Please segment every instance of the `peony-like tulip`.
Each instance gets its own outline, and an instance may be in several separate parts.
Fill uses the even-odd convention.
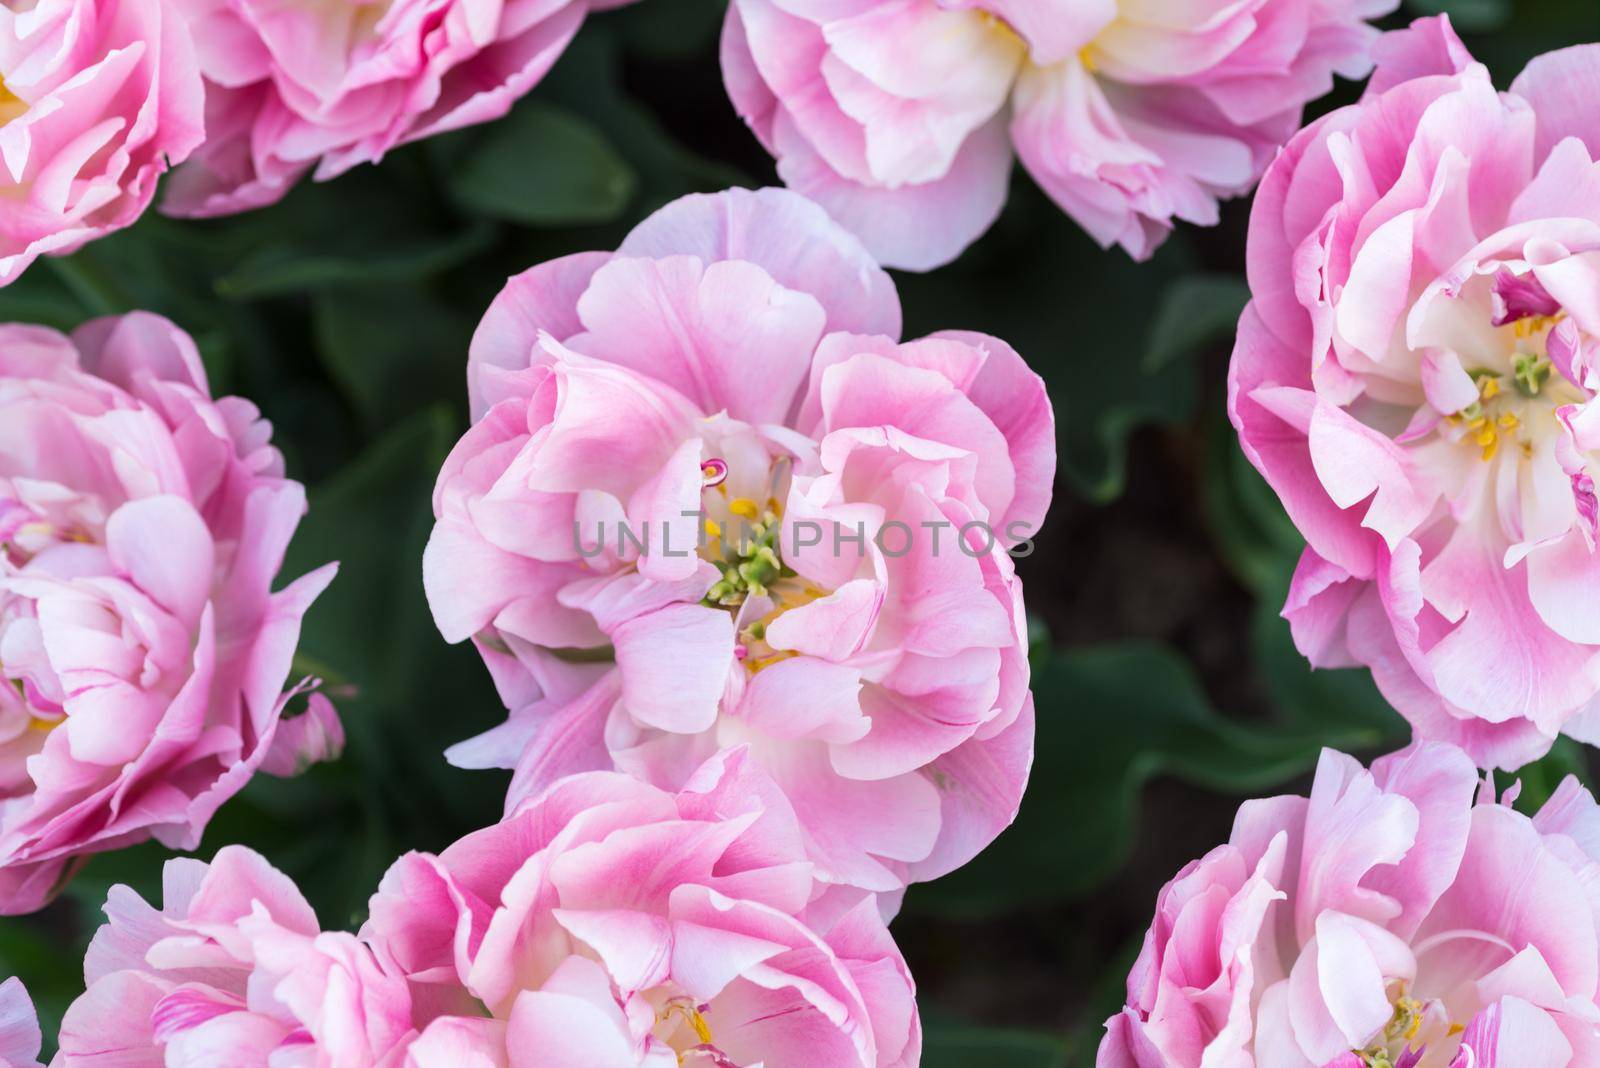
[[[1370,771],[1343,753],[1324,751],[1309,798],[1289,796],[1247,802],[1240,808],[1229,842],[1186,867],[1157,897],[1156,916],[1128,981],[1125,1010],[1108,1020],[1097,1068],[1583,1068],[1600,1062],[1600,1006],[1597,1002],[1600,932],[1600,813],[1591,795],[1570,776],[1532,820],[1495,799],[1462,749],[1430,741],[1376,761]]]
[[[1034,533],[1048,504],[1054,467],[1053,416],[1041,382],[1003,341],[956,332],[899,343],[900,309],[892,284],[859,244],[813,204],[786,190],[735,191],[680,199],[643,223],[616,252],[567,256],[515,277],[488,312],[470,351],[473,425],[441,470],[423,576],[436,621],[447,640],[475,639],[512,713],[506,725],[450,752],[458,766],[516,768],[507,810],[571,771],[617,768],[671,791],[717,749],[743,743],[790,796],[825,878],[883,892],[946,872],[972,856],[1014,817],[1031,758],[1033,726],[1021,591],[1008,550]]]
[[[69,253],[91,240],[132,224],[151,203],[160,174],[189,156],[202,143],[204,90],[191,41],[164,0],[38,0],[32,3],[0,5],[0,204],[0,286],[11,283],[40,255]]]
[[[184,857],[166,863],[161,908],[153,907],[127,886],[113,886],[105,906],[108,922],[95,933],[85,961],[86,989],[63,1017],[57,1068],[182,1065],[240,1068],[400,1068],[404,1045],[414,1037],[411,999],[405,976],[364,942],[347,933],[321,931],[315,915],[292,881],[251,850],[229,845],[209,865]]]
[[[22,982],[15,977],[0,983],[0,1068],[40,1068],[38,1057],[42,1044],[42,1035],[34,1006]]]
[[[1014,154],[1046,192],[1102,246],[1120,245],[1141,260],[1161,244],[1178,220],[1214,226],[1220,199],[1248,193],[1279,147],[1298,129],[1305,104],[1331,90],[1334,73],[1357,79],[1370,71],[1369,46],[1378,33],[1365,21],[1392,12],[1399,0],[872,0],[844,5],[818,0],[732,0],[722,39],[724,78],[735,107],[776,160],[780,176],[860,235],[884,265],[922,270],[948,263],[991,225],[1004,203]]]
[[[1255,202],[1248,245],[1252,302],[1243,315],[1231,372],[1230,410],[1246,453],[1275,489],[1308,543],[1284,608],[1300,648],[1317,666],[1365,665],[1420,736],[1461,744],[1481,765],[1514,768],[1544,753],[1560,733],[1600,741],[1600,572],[1594,480],[1600,469],[1600,163],[1600,120],[1585,102],[1600,83],[1600,44],[1572,48],[1535,59],[1507,93],[1498,93],[1442,18],[1422,21],[1379,44],[1379,69],[1364,100],[1321,119],[1297,136],[1267,174]]]
[[[195,41],[206,88],[206,143],[172,179],[162,211],[183,217],[227,215],[275,203],[308,172],[320,181],[333,178],[360,164],[377,162],[399,145],[501,117],[544,76],[566,47],[592,7],[615,6],[616,0],[375,0],[297,3],[274,0],[168,0],[169,9],[187,23]]]
[[[284,691],[304,611],[334,575],[332,564],[275,593],[271,587],[306,504],[303,488],[283,477],[283,464],[255,407],[240,398],[212,399],[194,342],[164,318],[136,314],[91,322],[69,338],[45,328],[0,325],[0,815],[0,913],[30,912],[51,897],[84,856],[155,837],[173,848],[193,848],[212,813],[266,763],[278,774],[337,751],[342,736],[331,705],[314,695],[308,712],[279,724],[289,695]]]
[[[438,856],[411,854],[398,861],[382,882],[362,934],[382,957],[395,960],[411,981],[420,1035],[407,1049],[406,1068],[809,1068],[913,1068],[920,1059],[920,1029],[912,981],[871,896],[824,891],[803,857],[799,828],[782,797],[740,749],[716,755],[676,796],[613,772],[568,777],[497,825],[469,835]]]

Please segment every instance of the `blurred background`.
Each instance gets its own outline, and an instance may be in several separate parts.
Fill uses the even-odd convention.
[[[1053,512],[1030,557],[1020,561],[1032,626],[1039,741],[1033,779],[1018,823],[967,869],[910,892],[894,930],[919,982],[929,1068],[1090,1066],[1103,1020],[1118,1008],[1158,890],[1185,863],[1226,839],[1239,799],[1304,789],[1321,746],[1370,756],[1406,743],[1407,730],[1360,671],[1309,672],[1276,614],[1302,541],[1238,450],[1223,407],[1232,329],[1247,298],[1243,270],[1248,201],[1227,205],[1217,229],[1182,228],[1149,264],[1097,249],[1019,170],[1002,220],[956,264],[928,276],[898,274],[909,338],[943,328],[981,329],[1010,340],[1048,381],[1058,420],[1060,467]],[[327,185],[303,185],[280,206],[227,221],[194,224],[156,216],[64,260],[43,260],[0,296],[0,319],[72,327],[90,317],[140,308],[163,312],[198,338],[217,394],[238,393],[260,404],[311,503],[284,577],[339,558],[342,574],[309,615],[298,671],[322,677],[342,712],[350,740],[343,760],[289,781],[259,777],[212,822],[199,854],[247,843],[299,881],[326,926],[358,925],[382,871],[404,850],[434,850],[499,817],[507,773],[456,771],[439,756],[444,747],[496,724],[505,714],[474,651],[440,641],[421,593],[420,555],[432,523],[430,492],[439,463],[466,425],[464,360],[473,327],[508,276],[556,255],[611,247],[648,212],[687,192],[774,183],[773,166],[726,102],[716,58],[724,0],[651,0],[592,19],[546,81],[504,121],[411,147]],[[93,859],[56,904],[32,918],[0,920],[0,976],[22,975],[40,1007],[49,1051],[60,1014],[83,987],[81,960],[109,885],[125,881],[156,901],[165,850],[155,844]],[[1444,10],[1505,87],[1533,54],[1600,36],[1600,0],[1410,0],[1391,24]],[[1563,776],[1600,767],[1566,742],[1524,774],[1520,806],[1536,807]],[[1343,84],[1315,113],[1354,99],[1359,87]]]

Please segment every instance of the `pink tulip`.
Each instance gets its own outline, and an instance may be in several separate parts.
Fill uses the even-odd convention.
[[[679,200],[643,223],[616,252],[573,255],[514,277],[489,311],[473,343],[469,369],[474,424],[443,467],[434,500],[438,522],[424,559],[425,588],[443,636],[476,641],[512,713],[507,724],[450,752],[458,766],[516,768],[508,809],[571,771],[616,768],[673,791],[718,748],[742,743],[780,784],[799,813],[810,853],[829,879],[883,892],[943,873],[971,858],[1014,817],[1032,754],[1032,713],[1021,589],[1007,550],[1035,532],[1049,500],[1054,467],[1053,417],[1041,382],[1007,344],[982,335],[949,333],[902,344],[895,288],[858,243],[809,202],[786,190],[736,191]]]
[[[342,736],[330,704],[314,695],[308,712],[279,728],[302,614],[334,575],[332,564],[273,594],[284,551],[306,505],[303,488],[283,477],[282,457],[269,444],[270,428],[251,404],[238,398],[212,399],[194,342],[163,318],[138,314],[89,323],[70,338],[40,327],[0,325],[0,677],[0,913],[35,910],[57,891],[85,856],[154,837],[174,848],[194,848],[212,813],[266,763],[280,773],[337,751]]]
[[[920,1059],[920,1031],[912,981],[871,896],[825,890],[804,861],[800,829],[785,801],[742,749],[718,754],[676,796],[612,772],[567,777],[497,825],[467,836],[440,855],[410,854],[385,876],[362,934],[382,956],[394,959],[410,978],[421,1035],[407,1048],[406,1068],[738,1068],[913,1068]]]
[[[1544,753],[1560,733],[1600,740],[1600,559],[1595,550],[1600,322],[1600,128],[1582,87],[1600,84],[1600,45],[1574,47],[1537,58],[1506,93],[1497,93],[1443,19],[1423,20],[1379,44],[1379,69],[1365,100],[1319,120],[1294,139],[1263,180],[1252,218],[1248,262],[1254,300],[1243,316],[1231,374],[1230,407],[1246,453],[1271,483],[1309,543],[1284,608],[1300,648],[1318,667],[1364,664],[1421,737],[1455,741],[1482,764],[1512,769]]]
[[[1288,796],[1243,804],[1229,842],[1189,865],[1161,891],[1143,950],[1129,977],[1127,1006],[1109,1021],[1096,1064],[1100,1068],[1573,1068],[1600,1063],[1600,1006],[1597,1002],[1600,931],[1600,813],[1591,795],[1570,777],[1532,820],[1493,798],[1492,783],[1480,788],[1471,759],[1456,746],[1422,743],[1364,768],[1349,756],[1325,750],[1309,798]]]
[[[259,855],[240,846],[228,846],[208,865],[188,858],[169,861],[164,872],[162,906],[155,909],[125,885],[112,888],[104,909],[109,921],[94,935],[85,963],[86,991],[69,1008],[63,1020],[56,1068],[117,1068],[174,1066],[260,1068],[399,1068],[405,1044],[414,1037],[410,994],[403,974],[365,943],[348,934],[322,932],[311,909],[292,882]]]
[[[0,1068],[40,1068],[38,1057],[42,1043],[42,1036],[36,1012],[31,999],[21,981],[15,977],[0,983]]]
[[[320,181],[333,178],[362,163],[378,162],[394,147],[444,132],[499,118],[543,77],[568,44],[590,9],[615,4],[586,0],[389,0],[385,2],[285,3],[280,0],[167,0],[193,32],[206,85],[206,145],[174,176],[162,210],[181,216],[226,215],[275,203],[307,172]]]
[[[736,108],[777,161],[779,175],[860,235],[883,264],[924,270],[952,261],[995,220],[1005,199],[1014,153],[1051,197],[1103,246],[1120,245],[1137,259],[1149,256],[1179,220],[1214,226],[1220,199],[1248,193],[1283,142],[1299,127],[1304,104],[1330,91],[1335,73],[1358,79],[1369,71],[1370,19],[1392,12],[1398,0],[871,0],[845,5],[818,0],[732,0],[723,38],[723,75]]]
[[[204,92],[191,41],[163,0],[37,0],[33,3],[0,5],[0,245],[0,287],[14,281],[39,255],[70,253],[87,242],[132,224],[151,203],[159,175],[184,159],[202,142]]]

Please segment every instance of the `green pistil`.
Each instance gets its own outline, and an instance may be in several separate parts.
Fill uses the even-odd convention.
[[[769,587],[779,579],[792,576],[794,572],[784,566],[777,553],[776,548],[781,528],[776,515],[769,511],[749,529],[749,536],[740,546],[740,551],[730,550],[721,561],[715,562],[722,576],[708,591],[702,603],[711,606],[732,607],[741,604],[750,595],[765,596]]]
[[[1550,360],[1544,356],[1528,353],[1519,353],[1513,357],[1513,367],[1515,383],[1520,392],[1529,397],[1537,396],[1550,378],[1553,370]]]

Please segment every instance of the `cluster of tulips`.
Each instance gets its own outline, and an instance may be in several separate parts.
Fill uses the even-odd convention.
[[[1096,1061],[1103,1068],[1587,1068],[1600,1061],[1600,809],[1570,780],[1530,819],[1492,779],[1542,756],[1560,735],[1600,740],[1600,44],[1549,52],[1500,92],[1441,16],[1380,36],[1386,0],[732,0],[721,41],[725,84],[788,187],[686,196],[648,217],[616,249],[553,259],[511,279],[484,316],[464,361],[472,424],[439,471],[421,580],[443,641],[474,644],[508,711],[504,723],[445,754],[458,767],[511,769],[503,818],[442,851],[401,855],[376,887],[359,931],[325,931],[292,881],[248,848],[167,862],[160,902],[114,887],[58,1039],[60,1068],[144,1065],[288,1068],[911,1068],[922,1056],[914,981],[887,928],[908,888],[966,864],[1017,815],[1033,754],[1027,618],[1015,564],[1048,510],[1056,465],[1053,410],[1042,381],[1002,339],[955,330],[906,341],[891,266],[926,270],[953,260],[999,213],[1015,158],[1093,238],[1144,258],[1178,222],[1215,223],[1218,200],[1256,189],[1248,252],[1252,300],[1239,325],[1227,401],[1243,446],[1307,541],[1283,612],[1313,665],[1365,667],[1415,732],[1411,746],[1370,764],[1325,751],[1309,794],[1246,802],[1229,839],[1169,882]],[[301,623],[337,565],[282,583],[283,556],[306,505],[254,404],[212,393],[194,341],[168,319],[137,312],[64,333],[26,324],[0,327],[0,912],[43,908],[89,856],[150,839],[192,851],[213,814],[255,774],[290,775],[341,754],[344,734],[333,702],[291,672]],[[0,282],[132,222],[155,202],[175,216],[244,212],[435,133],[498,118],[542,77],[590,12],[583,0],[28,0],[0,8]],[[22,980],[0,985],[0,1066],[35,1066],[43,1040]],[[1360,101],[1299,127],[1336,75],[1369,79]]]

